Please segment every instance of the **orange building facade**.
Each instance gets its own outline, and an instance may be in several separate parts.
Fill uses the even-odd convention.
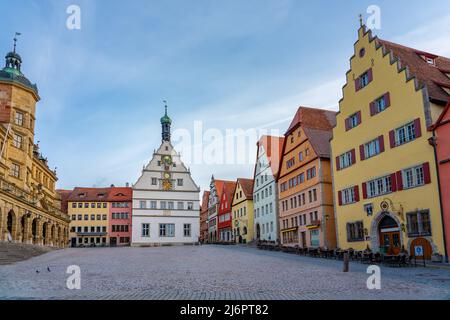
[[[281,243],[286,246],[297,246],[305,248],[316,248],[321,247],[332,248],[336,247],[336,237],[333,204],[333,197],[330,158],[330,146],[331,130],[335,123],[335,112],[318,109],[300,107],[286,133],[280,165],[280,170],[278,178],[279,198],[279,219]]]

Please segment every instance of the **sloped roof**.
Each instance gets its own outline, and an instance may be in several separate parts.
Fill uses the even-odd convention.
[[[232,184],[236,182],[224,180],[218,180],[214,179],[215,184],[216,188],[217,195],[219,199],[219,202],[223,191],[223,188],[225,184]]]
[[[336,123],[336,116],[337,112],[321,109],[306,107],[299,107],[299,108],[286,134],[286,136],[301,125],[310,142],[316,154],[320,157],[329,158],[331,153],[330,140],[332,136],[332,130]]]
[[[232,207],[231,206],[236,186],[236,182],[226,182],[223,187],[223,192],[220,199],[222,199],[223,193],[226,193],[228,202],[228,207]]]
[[[444,120],[448,112],[450,117],[450,99],[449,99],[445,108],[442,112],[438,119],[437,119],[436,123],[432,125],[429,129],[429,130],[433,130],[442,125],[446,123],[448,123],[449,122]]]
[[[110,188],[90,188],[76,187],[71,193],[69,197],[68,196],[68,201],[108,201],[109,194],[110,190]]]
[[[241,187],[243,190],[244,195],[247,200],[252,200],[253,198],[253,186],[254,180],[252,179],[238,178],[237,181],[241,186]]]
[[[258,142],[258,146],[262,145],[265,149],[267,158],[270,164],[273,176],[277,176],[279,168],[280,161],[283,151],[284,137],[271,136],[264,135]]]
[[[387,50],[392,52],[395,57],[400,60],[400,65],[403,67],[408,67],[411,75],[416,77],[420,86],[426,86],[430,100],[436,102],[443,104],[446,104],[450,96],[442,87],[446,86],[450,87],[450,78],[444,73],[450,73],[450,59],[448,58],[425,52],[377,38],[376,37],[376,42]],[[435,59],[435,66],[429,64],[420,56],[426,56]]]
[[[210,193],[210,191],[206,191],[206,189],[203,193],[201,207],[201,211],[203,212],[208,210],[208,205]]]
[[[61,208],[62,212],[67,213],[68,211],[68,199],[72,191],[73,190],[69,190],[57,189],[56,192],[60,195],[61,199]]]
[[[115,201],[113,202],[120,201],[131,201],[132,199],[132,188],[130,187],[111,187],[110,190],[108,197],[108,201]]]

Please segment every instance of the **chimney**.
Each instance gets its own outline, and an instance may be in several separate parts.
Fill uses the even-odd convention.
[[[129,183],[127,181],[126,185],[127,189],[129,187]]]
[[[111,188],[115,187],[114,184],[111,184],[110,188],[111,186]]]

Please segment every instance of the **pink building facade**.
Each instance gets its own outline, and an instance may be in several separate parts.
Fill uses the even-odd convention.
[[[109,226],[110,246],[128,246],[131,244],[132,222],[132,188],[126,187],[111,187],[109,194]]]
[[[435,125],[431,128],[434,133],[434,140],[433,145],[435,146],[439,178],[440,184],[441,202],[443,214],[443,219],[447,259],[450,252],[450,99],[448,103]]]

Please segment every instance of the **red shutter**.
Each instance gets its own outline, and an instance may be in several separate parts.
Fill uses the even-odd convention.
[[[399,191],[403,190],[403,186],[402,171],[398,171],[396,174],[396,180],[397,190]]]
[[[351,151],[351,155],[352,165],[356,163],[356,156],[355,149],[352,149]]]
[[[338,171],[342,168],[340,168],[340,164],[339,157],[336,157],[336,168]]]
[[[358,79],[355,79],[355,90],[356,92],[360,90],[360,78],[356,78]]]
[[[370,115],[372,116],[376,115],[377,111],[376,113],[375,102],[371,102],[370,105]]]
[[[342,205],[342,192],[340,191],[338,191],[338,202],[341,207]]]
[[[355,198],[355,202],[359,202],[360,201],[359,190],[359,186],[355,186],[354,189]]]
[[[428,162],[423,164],[424,183],[427,184],[431,183],[430,168],[430,166]]]
[[[362,182],[362,187],[363,199],[367,199],[367,185],[365,181],[363,184]]]
[[[386,108],[390,106],[390,93],[388,92],[384,95],[384,99],[386,107]]]
[[[385,151],[384,140],[384,136],[382,135],[378,137],[380,152],[381,153]]]
[[[346,131],[350,130],[350,118],[346,118],[345,121],[345,129]]]
[[[360,151],[360,157],[361,161],[365,160],[365,156],[364,145],[360,145],[359,149]]]
[[[394,173],[392,174],[391,175],[391,186],[392,192],[398,191],[397,190],[397,183],[396,174]]]
[[[420,118],[418,118],[414,120],[414,127],[416,139],[417,138],[421,137],[422,134],[421,131]]]
[[[395,139],[395,132],[396,131],[392,130],[389,132],[390,148],[395,148],[396,144]]]
[[[372,68],[371,68],[367,71],[368,75],[369,83],[372,82],[373,78],[373,75]]]
[[[358,111],[357,113],[358,125],[361,124],[361,111]]]

